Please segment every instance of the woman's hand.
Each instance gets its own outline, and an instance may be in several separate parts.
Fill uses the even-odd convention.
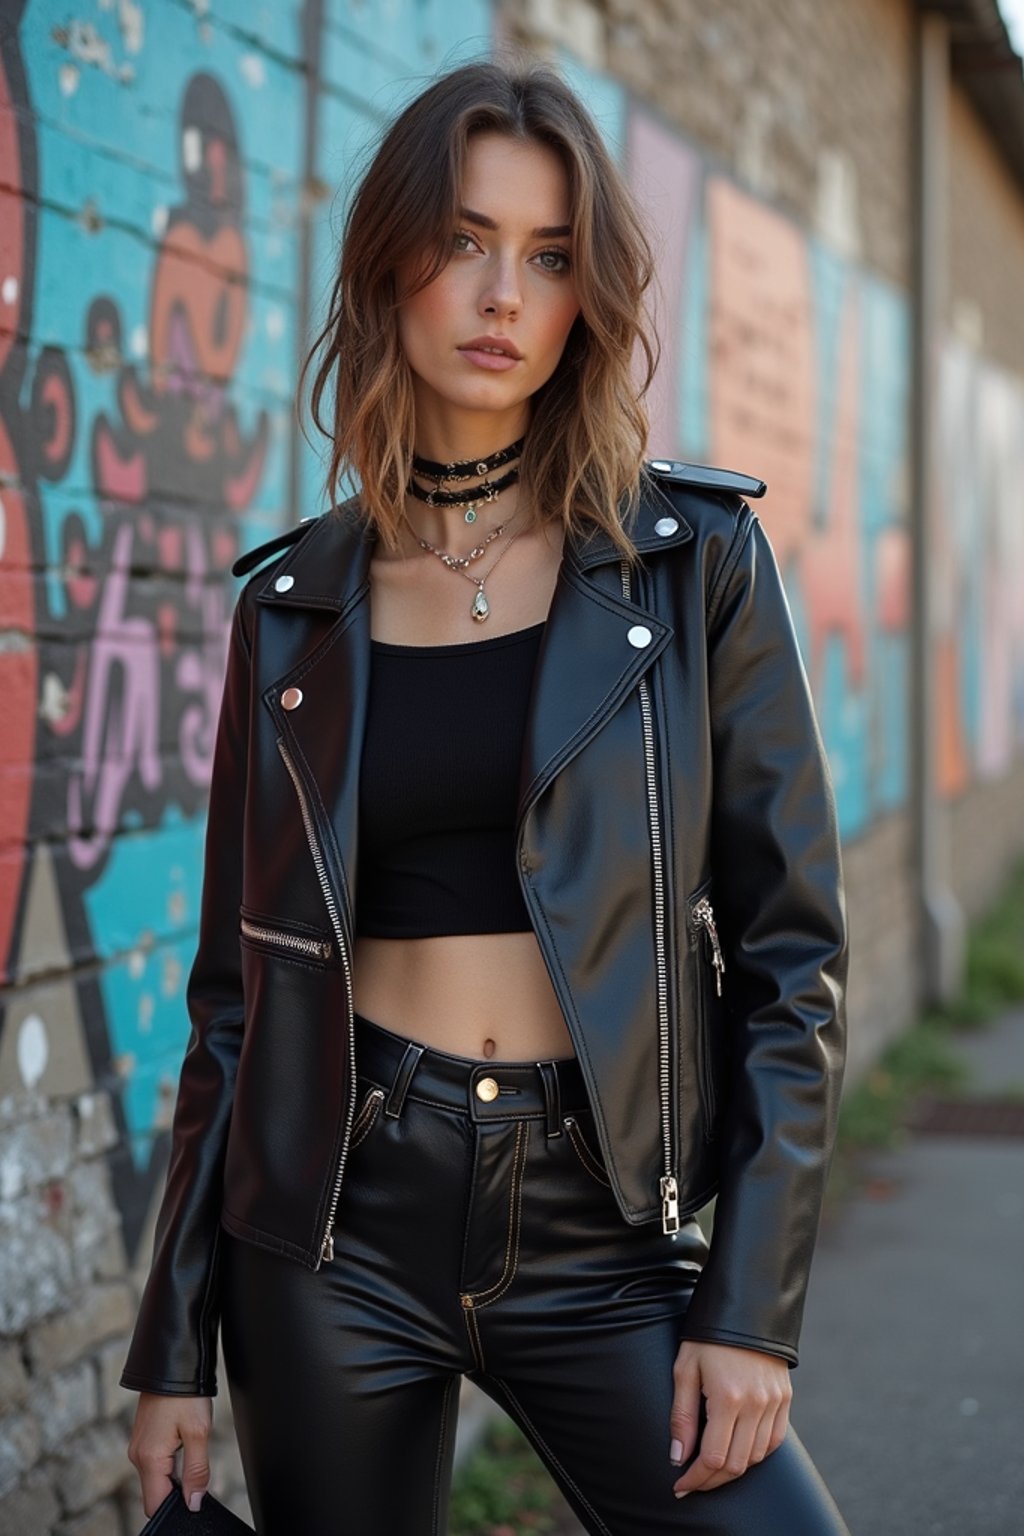
[[[193,1509],[192,1498],[206,1493],[210,1477],[208,1449],[212,1420],[212,1398],[166,1395],[141,1391],[127,1454],[139,1474],[145,1515],[151,1517],[172,1489],[171,1475],[178,1446],[183,1446],[182,1491],[186,1504]],[[198,1499],[193,1508],[199,1509]]]
[[[707,1401],[707,1421],[700,1439],[700,1454],[672,1487],[676,1494],[707,1491],[735,1478],[779,1447],[785,1437],[792,1391],[788,1361],[775,1355],[752,1349],[684,1339],[679,1349],[673,1369],[675,1391],[670,1424],[671,1439],[682,1443],[678,1462],[685,1463],[696,1448],[702,1392]]]

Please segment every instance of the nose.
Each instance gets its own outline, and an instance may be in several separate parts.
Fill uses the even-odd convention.
[[[510,260],[496,263],[490,272],[481,294],[480,307],[482,313],[510,317],[515,315],[521,307],[522,300],[515,263]]]

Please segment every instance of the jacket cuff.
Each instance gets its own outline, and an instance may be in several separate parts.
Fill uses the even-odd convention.
[[[208,1382],[188,1382],[168,1381],[141,1376],[125,1369],[119,1379],[119,1385],[128,1390],[153,1393],[161,1395],[188,1396],[217,1396],[218,1389],[215,1377]]]
[[[747,1348],[774,1355],[785,1360],[792,1370],[799,1362],[796,1348],[783,1342],[718,1328],[696,1326],[691,1330],[683,1321],[683,1337],[694,1342],[717,1343],[730,1346]]]

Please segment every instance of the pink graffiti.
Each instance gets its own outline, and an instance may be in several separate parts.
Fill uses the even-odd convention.
[[[129,612],[135,531],[126,521],[114,533],[109,572],[102,583],[84,696],[81,762],[68,780],[69,853],[77,868],[90,869],[105,856],[117,830],[127,790],[136,777],[146,792],[159,789],[162,779],[159,732],[160,671],[160,636],[158,623]],[[182,606],[199,613],[199,642],[179,655],[175,670],[176,686],[189,701],[180,712],[178,746],[180,764],[190,781],[203,789],[209,783],[216,723],[223,680],[229,624],[228,599],[222,583],[209,581],[205,544],[199,528],[186,529],[186,576]]]

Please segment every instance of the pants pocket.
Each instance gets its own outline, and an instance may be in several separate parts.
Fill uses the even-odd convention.
[[[563,1116],[563,1127],[581,1165],[592,1178],[606,1187],[610,1187],[610,1181],[599,1152],[595,1150],[596,1144],[596,1134],[592,1121],[592,1113],[567,1115]]]
[[[354,1120],[348,1151],[353,1151],[369,1133],[379,1116],[385,1097],[385,1091],[374,1084],[366,1091]]]

